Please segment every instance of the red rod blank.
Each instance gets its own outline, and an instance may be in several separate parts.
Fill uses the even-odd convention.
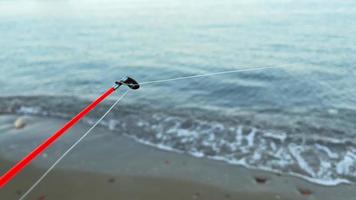
[[[50,146],[59,138],[71,128],[86,115],[106,98],[114,92],[115,90],[114,88],[110,88],[104,93],[89,105],[85,108],[73,118],[69,121],[60,129],[42,143],[35,149],[15,165],[2,176],[1,175],[0,182],[0,189],[1,189],[12,179],[19,173],[28,165],[38,156]]]

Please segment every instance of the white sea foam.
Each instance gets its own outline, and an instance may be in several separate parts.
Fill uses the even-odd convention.
[[[303,148],[304,147],[300,146],[294,144],[292,144],[288,146],[290,152],[297,161],[297,163],[300,167],[302,169],[310,175],[310,176],[315,177],[316,174],[315,173],[311,167],[310,167],[308,163],[303,157],[301,154],[303,152]]]
[[[279,141],[284,142],[287,137],[287,134],[285,133],[279,133],[265,132],[264,135],[266,137],[281,140]]]
[[[177,117],[163,118],[165,116],[155,116],[156,120],[163,123],[151,124],[142,122],[138,122],[138,127],[152,130],[156,136],[156,140],[152,140],[144,135],[137,137],[140,142],[166,150],[189,154],[196,157],[205,157],[251,168],[272,171],[282,173],[286,173],[306,179],[313,182],[325,185],[333,185],[350,182],[342,176],[348,176],[355,177],[355,172],[351,170],[356,167],[355,161],[356,159],[355,154],[351,154],[352,149],[347,149],[343,146],[338,146],[338,151],[327,145],[338,145],[346,138],[340,139],[320,136],[316,137],[303,137],[310,142],[304,144],[298,135],[293,135],[289,136],[287,133],[278,131],[265,131],[252,127],[246,127],[239,125],[235,127],[224,127],[223,124],[216,122],[212,123],[201,121],[192,121],[188,127],[183,126],[185,120]],[[344,160],[340,160],[343,154],[347,155]]]
[[[332,152],[332,150],[331,150],[327,147],[319,144],[315,144],[315,147],[320,150],[326,153],[329,157],[333,159],[337,159],[339,156],[336,152]]]
[[[354,173],[356,173],[356,168],[355,170],[356,164],[356,156],[355,154],[351,152],[347,152],[342,161],[337,164],[336,169],[338,173],[344,175],[348,175]],[[353,171],[352,169],[353,167]]]
[[[248,143],[247,145],[250,147],[252,147],[254,144],[254,140],[256,132],[256,129],[253,128],[252,130],[246,138]]]
[[[42,112],[41,108],[37,107],[31,107],[25,106],[21,106],[18,110],[17,112],[19,113],[26,114],[41,114]]]

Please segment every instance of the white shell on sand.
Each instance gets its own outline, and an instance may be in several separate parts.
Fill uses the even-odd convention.
[[[26,125],[26,123],[24,119],[20,117],[16,119],[14,123],[14,127],[17,129],[21,129],[25,127]]]

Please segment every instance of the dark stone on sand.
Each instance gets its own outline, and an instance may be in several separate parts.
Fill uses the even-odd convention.
[[[230,199],[231,197],[231,195],[229,194],[225,194],[225,199]]]
[[[261,184],[265,184],[266,183],[268,179],[266,177],[260,176],[259,176],[255,177],[255,179],[256,183]]]
[[[116,179],[114,178],[110,178],[109,180],[108,178],[108,183],[115,183]]]
[[[309,196],[313,194],[313,193],[310,189],[304,188],[298,188],[298,190],[300,193],[301,194],[304,196]]]

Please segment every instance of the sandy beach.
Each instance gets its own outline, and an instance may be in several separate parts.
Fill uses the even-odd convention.
[[[173,200],[192,199],[225,199],[248,200],[301,200],[305,199],[312,200],[352,200],[356,195],[356,191],[354,185],[341,185],[333,187],[320,186],[292,176],[248,169],[234,165],[202,158],[196,158],[186,155],[161,150],[141,144],[122,134],[110,131],[103,127],[99,127],[87,138],[67,157],[58,166],[28,197],[29,200],[48,200],[71,199],[76,200],[107,199],[158,200],[169,199]],[[0,171],[2,175],[12,164],[59,127],[66,122],[62,119],[28,116],[22,116],[27,125],[21,129],[15,129],[13,123],[20,116],[14,115],[0,115]],[[0,191],[0,200],[6,200],[18,199],[59,156],[90,126],[82,123],[75,127],[57,143],[40,157],[34,163]]]

